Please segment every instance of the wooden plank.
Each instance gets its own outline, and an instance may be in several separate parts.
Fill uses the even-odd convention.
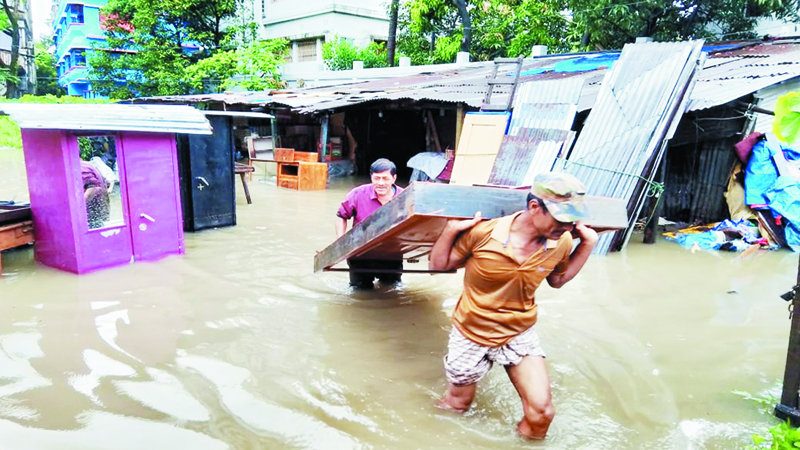
[[[509,118],[509,114],[492,114],[468,113],[465,118],[455,157],[450,183],[461,185],[486,184],[488,180],[497,154],[501,146]]]
[[[481,211],[483,217],[489,219],[507,215],[526,207],[527,189],[514,189],[480,186],[461,186],[424,182],[411,184],[406,190],[379,209],[315,256],[314,271],[325,270],[349,258],[398,259],[414,260],[425,255],[440,234],[448,219],[465,219],[473,217],[476,211]],[[623,200],[587,196],[586,201],[590,216],[585,223],[599,230],[621,229],[627,226],[627,209]]]

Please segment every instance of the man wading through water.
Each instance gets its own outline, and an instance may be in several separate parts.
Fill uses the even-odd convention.
[[[371,183],[362,185],[352,189],[347,195],[336,214],[335,228],[337,240],[346,233],[348,220],[352,218],[354,227],[404,190],[395,184],[397,177],[395,164],[388,159],[380,158],[372,163],[370,170]],[[394,260],[381,260],[349,259],[348,264],[350,268],[350,284],[353,288],[362,290],[374,288],[373,280],[377,277],[382,284],[395,284],[400,282],[403,265],[402,259]],[[389,272],[369,272],[370,269],[385,270]]]
[[[576,222],[586,216],[583,200],[586,188],[577,178],[564,173],[545,173],[536,176],[527,200],[527,209],[493,220],[481,222],[480,211],[472,220],[450,220],[434,245],[430,257],[430,270],[445,271],[465,266],[464,289],[453,315],[453,328],[449,337],[448,350],[444,363],[449,387],[437,406],[460,413],[467,411],[474,398],[477,382],[488,373],[493,363],[502,364],[521,399],[524,415],[517,428],[519,435],[534,439],[543,439],[554,416],[549,376],[544,354],[533,326],[538,318],[534,293],[544,279],[554,288],[559,288],[575,277],[587,260],[598,239],[596,231]],[[573,252],[573,234],[581,240]]]

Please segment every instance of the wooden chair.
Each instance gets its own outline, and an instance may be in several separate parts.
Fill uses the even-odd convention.
[[[253,167],[253,162],[274,162],[274,143],[272,137],[247,137],[245,140],[247,145],[248,155],[248,166]],[[252,170],[249,174],[250,181],[252,179]]]

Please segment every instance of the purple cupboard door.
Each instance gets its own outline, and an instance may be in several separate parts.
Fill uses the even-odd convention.
[[[177,158],[174,134],[123,133],[121,139],[129,213],[129,223],[132,236],[133,254],[135,260],[154,260],[170,254],[180,254],[184,252],[183,232],[177,164]]]

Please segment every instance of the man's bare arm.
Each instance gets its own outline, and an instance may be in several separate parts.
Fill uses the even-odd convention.
[[[567,264],[566,269],[558,274],[554,273],[547,277],[548,284],[555,288],[559,288],[571,280],[577,275],[588,259],[598,239],[597,233],[593,230],[582,224],[577,224],[575,227],[581,241],[571,255]]]
[[[472,227],[481,220],[481,213],[478,211],[473,219],[463,220],[449,220],[433,247],[429,257],[429,270],[440,271],[449,271],[461,265],[463,261],[458,260],[452,248],[459,233]]]
[[[338,216],[336,216],[335,221],[335,227],[336,235],[337,239],[345,234],[347,227],[347,220],[342,218]]]

